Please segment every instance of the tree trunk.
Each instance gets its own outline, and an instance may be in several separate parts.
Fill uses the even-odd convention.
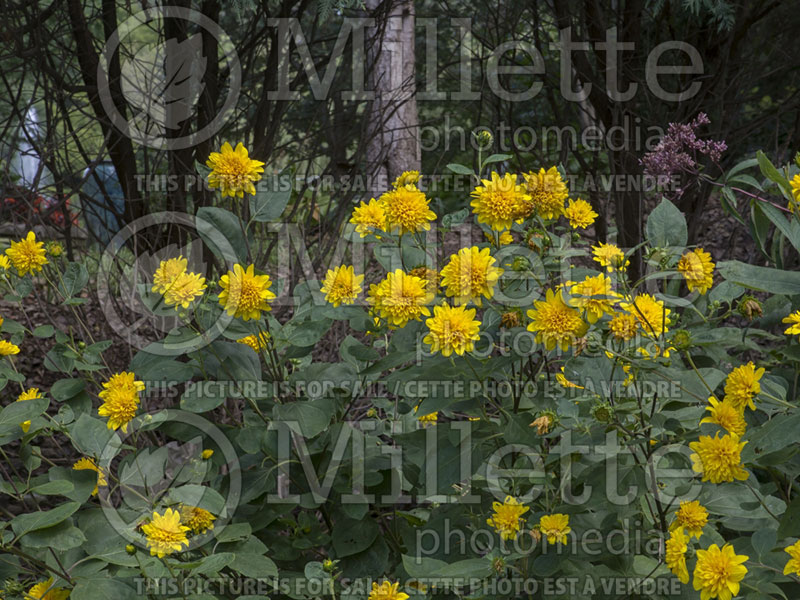
[[[367,0],[366,5],[376,24],[368,33],[370,42],[368,51],[370,87],[375,95],[370,108],[370,117],[367,126],[367,173],[370,183],[368,187],[375,197],[387,189],[390,182],[405,170],[420,170],[421,154],[415,80],[415,29],[414,5],[412,0]]]

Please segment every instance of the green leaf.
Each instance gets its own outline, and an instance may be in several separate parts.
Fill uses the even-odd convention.
[[[50,389],[50,394],[55,401],[62,402],[71,399],[85,389],[86,382],[82,379],[72,378],[65,378],[55,382]]]
[[[212,169],[205,164],[195,160],[194,167],[195,165],[195,171],[205,179],[207,179]]]
[[[760,203],[758,206],[760,211],[767,217],[795,248],[800,252],[800,222],[795,218],[787,219],[783,212],[771,204],[767,203]]]
[[[301,434],[308,439],[313,438],[328,427],[332,414],[328,403],[319,401],[300,401],[275,406],[276,420],[287,422],[291,429]]]
[[[275,577],[279,576],[277,567],[273,561],[267,557],[254,554],[236,554],[230,566],[230,568],[247,577],[256,578]]]
[[[763,175],[768,179],[779,185],[785,191],[790,192],[791,190],[788,180],[781,174],[764,153],[764,152],[760,150],[755,154],[760,168]]]
[[[404,555],[402,555],[402,559],[403,567],[408,574],[414,578],[426,578],[432,576],[448,564],[444,561],[428,557]]]
[[[41,338],[48,338],[54,335],[55,329],[52,325],[42,325],[35,328],[32,333],[34,337]]]
[[[782,516],[779,525],[777,535],[781,538],[796,535],[796,532],[800,531],[800,495],[795,495],[794,499],[793,499]]]
[[[777,540],[777,535],[775,531],[770,529],[758,529],[753,535],[751,539],[753,546],[762,562],[764,561],[770,551],[776,546]]]
[[[74,490],[74,486],[72,482],[67,480],[61,479],[63,480],[57,480],[49,481],[39,485],[34,486],[31,488],[31,492],[43,495],[65,495],[70,493]]]
[[[472,578],[477,577],[482,578],[488,576],[492,571],[490,559],[486,558],[475,558],[455,562],[442,567],[435,572],[434,576],[440,577],[461,579],[462,578]]]
[[[92,417],[84,413],[78,419],[70,428],[70,433],[73,440],[78,449],[84,454],[89,456],[98,457],[102,455],[104,449],[111,441],[114,436],[114,432],[108,428],[106,423]],[[119,444],[118,438],[114,443]]]
[[[800,294],[800,272],[794,271],[788,271],[767,267],[752,265],[735,260],[720,262],[717,266],[721,275],[724,279],[740,285],[746,288],[776,294],[793,295]]]
[[[292,191],[292,181],[290,175],[278,175],[265,178],[264,182],[259,184],[256,195],[250,197],[250,207],[251,217],[254,221],[263,222],[275,221],[282,215],[291,197]]]
[[[664,197],[660,204],[652,211],[647,220],[646,227],[646,235],[652,246],[656,247],[685,246],[688,238],[688,231],[684,216],[674,204]]]
[[[243,522],[241,523],[232,523],[227,525],[219,531],[215,530],[215,538],[220,543],[245,540],[251,535],[251,527],[249,523]]]
[[[76,502],[66,502],[51,510],[20,514],[11,520],[11,527],[19,538],[29,532],[53,526],[65,520],[80,508],[80,503]]]
[[[31,547],[40,548],[50,547],[55,550],[62,552],[81,546],[86,540],[82,531],[66,520],[60,524],[30,532],[23,538],[24,545]]]
[[[96,600],[99,598],[119,600],[140,600],[141,598],[133,588],[105,572],[97,573],[97,577],[90,578],[79,578],[75,586],[70,595],[70,600]]]
[[[225,499],[215,490],[211,488],[195,484],[187,484],[169,489],[169,496],[173,501],[202,508],[217,516],[221,515],[225,508]]]
[[[196,384],[189,385],[181,397],[180,402],[181,409],[191,412],[198,413],[203,413],[214,409],[221,405],[227,398],[227,393],[226,386],[222,384],[218,385],[203,385],[207,382],[200,382]]]
[[[466,220],[469,215],[469,211],[467,208],[463,208],[455,212],[446,214],[442,219],[442,223],[443,227],[450,228],[458,225],[462,223]]]
[[[0,430],[17,427],[25,421],[28,421],[40,415],[47,409],[50,401],[46,398],[40,398],[25,401],[13,402],[4,408],[0,413]]]
[[[227,263],[239,262],[244,263],[247,257],[247,240],[241,223],[236,215],[224,209],[217,207],[202,207],[197,211],[196,228],[200,236],[213,253]]]
[[[349,556],[367,549],[378,536],[381,531],[376,522],[368,518],[357,522],[351,519],[340,519],[334,525],[331,535],[333,546],[338,558]]]
[[[513,158],[513,155],[509,154],[492,154],[483,161],[483,166],[485,166],[493,163],[502,162]]]
[[[199,565],[191,570],[188,576],[216,574],[221,570],[232,563],[235,557],[233,553],[224,553],[213,554],[205,557],[201,560]]]
[[[82,263],[73,262],[68,264],[63,274],[61,283],[59,287],[65,298],[70,298],[74,296],[84,288],[88,282],[89,276],[87,269]]]
[[[340,354],[343,360],[356,367],[362,362],[371,362],[380,358],[378,351],[371,347],[368,347],[352,336],[348,335],[342,342],[340,346]]]
[[[463,165],[456,163],[451,163],[446,166],[446,168],[455,173],[463,175],[475,175],[472,169]]]

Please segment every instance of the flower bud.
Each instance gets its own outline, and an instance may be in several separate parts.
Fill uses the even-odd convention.
[[[672,337],[672,344],[676,349],[680,351],[684,351],[690,348],[692,344],[691,333],[683,328],[679,330],[675,331]]]
[[[46,243],[45,249],[48,254],[53,257],[56,258],[63,254],[63,247],[60,242],[55,241],[51,241]]]
[[[512,270],[519,272],[527,271],[530,267],[530,262],[526,257],[522,256],[518,256],[513,259],[512,265]]]
[[[492,568],[499,576],[505,569],[505,560],[501,557],[495,557],[492,562]]]
[[[521,321],[520,315],[519,311],[509,311],[501,314],[501,325],[503,328],[510,329],[519,326]]]
[[[756,318],[760,318],[763,314],[763,309],[761,303],[751,295],[745,295],[740,301],[737,310],[741,315],[751,321]]]
[[[337,561],[336,561],[329,559],[325,559],[322,563],[322,567],[324,571],[328,573],[332,573],[335,569]]]
[[[614,411],[612,406],[606,402],[598,403],[592,406],[591,413],[594,419],[601,423],[610,423],[614,418]]]
[[[484,129],[474,134],[473,134],[480,148],[483,149],[489,148],[493,143],[493,136],[491,132],[485,129]]]

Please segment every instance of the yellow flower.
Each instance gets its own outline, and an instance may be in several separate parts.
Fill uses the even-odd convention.
[[[633,302],[621,303],[620,307],[629,312],[634,317],[644,333],[651,337],[658,337],[668,332],[667,322],[671,310],[665,307],[663,302],[655,299],[654,297],[648,294],[639,294],[633,300]]]
[[[328,271],[321,287],[321,291],[325,294],[325,299],[335,307],[345,304],[353,304],[362,290],[362,283],[365,275],[355,275],[353,266],[346,266],[342,265]]]
[[[182,546],[188,544],[186,533],[190,528],[181,524],[181,514],[176,510],[167,508],[163,516],[153,511],[152,520],[141,527],[142,531],[146,536],[151,555],[161,558],[176,551],[180,551]]]
[[[537,428],[537,434],[541,435],[545,435],[549,432],[552,425],[552,418],[548,415],[542,415],[534,420],[529,426]]]
[[[31,400],[35,399],[39,399],[43,397],[38,388],[30,388],[20,393],[16,400],[17,402]],[[24,433],[28,433],[31,423],[30,419],[20,424],[20,426]]]
[[[496,501],[492,504],[494,514],[485,521],[495,529],[502,539],[507,540],[516,538],[520,530],[523,523],[522,515],[530,509],[522,504],[512,496],[506,496],[503,503]]]
[[[707,550],[699,549],[697,553],[697,563],[694,571],[693,586],[695,590],[701,592],[700,600],[709,600],[715,598],[722,600],[730,600],[739,593],[740,583],[747,572],[747,568],[742,564],[748,560],[748,556],[735,554],[734,547],[726,543],[721,550],[717,544],[712,544]]]
[[[371,285],[367,300],[379,314],[381,318],[388,320],[391,326],[403,328],[409,320],[419,320],[423,316],[429,316],[430,312],[426,305],[433,300],[434,294],[426,289],[426,285],[419,277],[415,277],[405,273],[400,268],[392,273],[388,273],[385,279],[378,284]]]
[[[92,493],[92,495],[97,495],[99,487],[107,487],[107,480],[103,471],[95,462],[93,458],[83,457],[73,464],[73,470],[94,470],[97,474],[96,484]]]
[[[65,600],[70,596],[70,591],[61,588],[53,587],[54,580],[52,577],[44,582],[37,583],[28,590],[25,596],[26,600],[34,599],[37,600]]]
[[[438,288],[439,273],[435,269],[431,269],[423,266],[413,268],[409,271],[409,275],[419,277],[423,282],[427,291],[434,294],[437,292]]]
[[[219,295],[219,302],[229,315],[237,318],[241,318],[245,321],[252,319],[260,319],[262,311],[267,312],[271,310],[268,303],[276,297],[269,289],[271,282],[269,275],[254,275],[254,265],[250,265],[245,269],[239,264],[235,264],[233,270],[228,272],[220,278],[220,286],[224,289]]]
[[[0,356],[7,356],[19,354],[20,350],[18,346],[9,342],[5,340],[0,340]]]
[[[4,254],[3,254],[1,255],[0,256],[0,269],[6,270],[10,268],[11,267],[11,263],[8,257]]]
[[[783,550],[788,553],[791,557],[784,567],[783,574],[786,575],[793,574],[800,577],[800,540]]]
[[[561,367],[561,372],[556,374],[556,380],[562,387],[567,388],[584,389],[584,386],[579,385],[568,380],[564,372],[564,366]]]
[[[670,531],[685,530],[689,538],[694,537],[698,539],[701,537],[703,527],[707,524],[708,518],[708,510],[699,503],[699,501],[682,501],[679,508],[675,514],[676,518],[670,527]]]
[[[380,201],[373,198],[367,203],[362,201],[360,205],[354,209],[353,215],[350,220],[351,223],[356,225],[356,230],[362,238],[366,237],[369,233],[373,233],[386,231],[386,214],[384,204]],[[376,237],[381,237],[376,234]]]
[[[546,219],[556,218],[564,212],[564,202],[568,196],[568,189],[557,169],[554,165],[546,171],[542,167],[538,173],[530,172],[524,175],[527,191],[530,195],[533,208],[541,218]]]
[[[201,454],[202,459],[204,460],[208,460],[212,457],[214,453],[214,449],[204,449]]]
[[[161,261],[153,276],[153,284],[152,291],[163,294],[169,289],[179,276],[186,272],[187,266],[187,259],[181,256]]]
[[[527,311],[527,316],[533,320],[527,327],[528,331],[536,332],[536,342],[544,344],[547,350],[552,350],[558,345],[564,352],[578,338],[586,333],[588,326],[581,318],[578,311],[568,306],[563,300],[561,291],[555,293],[549,288],[544,301],[536,301],[533,309]]]
[[[592,246],[593,259],[597,262],[609,272],[613,272],[615,269],[624,270],[629,264],[629,260],[627,260],[624,253],[614,244],[605,244],[600,241],[598,246]]]
[[[266,332],[262,332],[257,335],[251,335],[235,340],[239,343],[245,344],[252,348],[258,354],[262,349],[266,348],[270,339],[270,334]]]
[[[627,341],[634,337],[637,327],[637,321],[633,314],[625,313],[617,313],[611,320],[609,323],[609,328],[613,336],[619,341]]]
[[[747,442],[739,442],[739,437],[731,434],[725,435],[720,439],[718,432],[714,438],[707,436],[700,436],[698,440],[689,444],[694,453],[690,455],[693,465],[693,471],[702,474],[702,482],[709,481],[716,484],[723,482],[732,482],[736,480],[744,480],[748,479],[748,473],[742,468],[740,453]]]
[[[700,248],[686,252],[681,258],[676,269],[685,277],[689,291],[698,290],[700,294],[704,294],[713,286],[713,273],[715,265],[711,259],[711,255]]]
[[[540,532],[547,537],[548,544],[553,544],[557,543],[566,544],[568,534],[572,531],[569,525],[569,516],[560,513],[549,515],[544,515],[540,518],[539,525]]]
[[[708,399],[711,405],[706,408],[711,414],[700,421],[700,424],[707,423],[719,425],[729,432],[740,437],[744,435],[746,428],[746,423],[743,414],[743,409],[735,407],[727,398],[720,402],[713,396]]]
[[[744,365],[737,367],[727,376],[724,389],[725,399],[738,409],[743,410],[747,405],[751,410],[755,410],[755,405],[752,399],[760,393],[761,389],[759,381],[765,372],[764,368],[756,369],[752,361]]]
[[[179,307],[188,308],[195,298],[201,296],[206,288],[205,278],[196,273],[190,272],[185,272],[178,276],[169,287],[164,294],[164,301],[167,306],[175,305],[176,311]]]
[[[10,247],[6,250],[6,254],[17,271],[20,277],[24,276],[28,273],[34,273],[42,270],[42,265],[48,264],[43,242],[37,242],[34,231],[29,231],[25,239],[15,242],[11,242]]]
[[[464,305],[453,307],[445,304],[434,307],[434,316],[426,321],[429,332],[423,339],[424,343],[430,345],[432,354],[440,351],[445,357],[449,356],[454,352],[460,356],[467,352],[471,352],[474,348],[474,342],[480,338],[479,330],[481,322],[475,319],[476,309],[467,309]]]
[[[480,250],[474,246],[470,248],[462,248],[458,253],[451,255],[449,262],[441,271],[442,285],[445,289],[447,297],[454,297],[455,304],[464,304],[472,300],[478,306],[482,306],[481,296],[491,299],[499,277],[504,273],[503,269],[495,266],[496,260],[490,254],[490,248]]]
[[[790,324],[790,327],[787,328],[784,333],[791,335],[800,335],[800,310],[798,310],[782,319],[782,323]]]
[[[585,229],[593,224],[594,220],[599,216],[592,208],[590,204],[586,201],[581,199],[574,201],[570,199],[567,206],[563,211],[573,229],[581,228]]]
[[[665,548],[665,561],[667,566],[673,574],[677,576],[681,583],[686,584],[690,581],[686,563],[686,552],[688,548],[688,540],[682,528],[671,530],[670,538],[666,541]]]
[[[794,203],[790,203],[793,213],[797,214],[798,209],[798,205],[800,202],[800,174],[795,174],[790,183],[791,190]]]
[[[385,581],[379,585],[373,582],[371,591],[368,597],[368,600],[407,600],[409,595],[399,591],[399,582],[392,583]]]
[[[606,313],[613,314],[614,306],[618,301],[619,296],[612,289],[612,281],[605,275],[599,273],[596,277],[588,276],[583,281],[573,285],[570,290],[571,295],[569,305],[584,312],[586,320],[590,323],[594,323]]]
[[[484,235],[488,242],[493,246],[502,246],[507,245],[513,243],[514,239],[512,233],[509,231],[502,231],[498,237],[497,243],[495,242],[495,238],[493,234],[489,232],[484,232]]]
[[[256,160],[250,159],[247,150],[242,143],[238,143],[234,151],[229,142],[225,142],[222,146],[220,152],[212,152],[205,164],[212,169],[208,177],[210,188],[220,188],[223,198],[227,196],[243,198],[245,192],[254,196],[256,192],[253,182],[258,181],[262,178],[264,163]]]
[[[429,207],[429,202],[424,193],[412,185],[405,185],[393,190],[388,191],[381,195],[380,200],[384,206],[388,231],[398,230],[401,235],[405,233],[413,233],[430,230],[430,221],[436,220],[436,215]]]
[[[392,185],[395,189],[409,185],[416,185],[420,179],[420,175],[419,171],[413,170],[411,171],[405,171],[399,176],[395,179]]]
[[[476,187],[471,193],[471,206],[478,219],[479,223],[485,224],[495,230],[500,231],[511,228],[513,222],[518,221],[530,214],[532,207],[530,203],[531,198],[525,191],[523,186],[517,184],[517,176],[507,173],[501,177],[498,173],[492,171],[490,179],[481,179],[482,185]]]
[[[214,526],[213,522],[216,518],[213,514],[203,508],[186,505],[180,505],[180,518],[181,524],[186,526],[194,533],[202,534],[209,530],[213,530]]]
[[[108,416],[108,429],[115,429],[121,428],[123,432],[127,432],[127,425],[134,417],[139,404],[139,393],[146,387],[142,381],[136,381],[134,373],[130,372],[121,372],[111,376],[108,381],[103,383],[103,390],[97,395],[104,401],[98,409],[98,416]]]
[[[418,416],[417,419],[424,428],[430,425],[435,425],[438,421],[438,412],[435,412],[424,415]],[[417,413],[419,406],[414,407],[414,412]]]

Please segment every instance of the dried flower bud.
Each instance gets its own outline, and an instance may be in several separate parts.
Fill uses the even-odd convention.
[[[751,321],[756,318],[760,318],[763,314],[763,309],[761,303],[752,296],[746,294],[740,301],[737,310],[741,315]]]
[[[501,326],[507,329],[511,329],[520,325],[521,320],[519,311],[509,311],[501,314]]]

